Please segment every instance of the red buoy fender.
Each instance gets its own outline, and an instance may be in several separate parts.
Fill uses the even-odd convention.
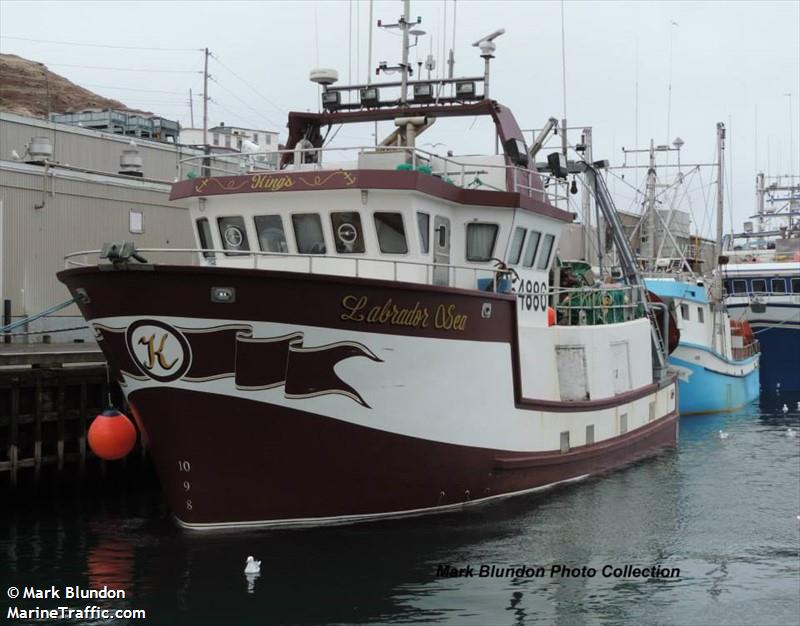
[[[136,429],[128,417],[116,410],[110,409],[96,416],[89,429],[87,438],[91,450],[100,458],[106,460],[115,460],[123,458],[132,450],[136,442],[137,436]]]

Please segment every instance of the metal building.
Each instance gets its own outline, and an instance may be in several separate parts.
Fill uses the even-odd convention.
[[[64,255],[80,250],[96,250],[105,242],[115,240],[133,240],[138,248],[186,248],[194,245],[188,211],[168,203],[169,187],[177,175],[179,160],[198,151],[187,151],[176,145],[137,141],[136,149],[142,161],[141,171],[120,175],[120,162],[124,150],[130,150],[130,139],[3,113],[0,117],[0,291],[3,300],[11,300],[13,320],[29,316],[68,299],[70,295],[54,275],[64,267]],[[76,307],[72,306],[30,325],[28,332],[85,325]],[[86,330],[53,335],[53,342],[71,341],[76,338],[92,339]],[[41,142],[52,155],[36,163],[24,162],[36,159]],[[15,341],[41,341],[41,335],[15,337]],[[36,146],[32,158],[27,147]],[[31,141],[40,136],[43,141]]]

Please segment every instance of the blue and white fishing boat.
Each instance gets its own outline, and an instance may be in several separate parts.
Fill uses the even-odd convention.
[[[757,398],[759,394],[759,344],[743,324],[732,320],[722,304],[715,303],[704,280],[700,278],[672,276],[645,279],[646,287],[669,306],[680,330],[680,341],[669,357],[668,365],[679,374],[679,410],[682,415],[733,410]]]
[[[730,261],[722,270],[727,305],[735,319],[749,322],[762,348],[761,385],[765,391],[800,391],[800,185],[775,180],[766,183],[764,173],[757,175],[757,205],[756,224],[745,222],[744,231],[727,239],[727,248],[724,252]]]

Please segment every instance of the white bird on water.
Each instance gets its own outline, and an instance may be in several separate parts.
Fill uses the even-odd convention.
[[[718,431],[719,437],[721,439],[726,439],[729,437],[729,433],[728,433],[721,430]]]
[[[783,413],[787,413],[789,410],[789,409],[786,403],[782,407],[782,411]]]
[[[796,431],[790,427],[789,427],[786,432],[786,436],[792,438],[796,436]]]
[[[244,574],[251,574],[260,573],[261,561],[256,561],[253,556],[248,556],[244,570]]]

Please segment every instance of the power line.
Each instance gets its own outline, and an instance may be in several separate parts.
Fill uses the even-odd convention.
[[[215,55],[211,55],[216,62],[248,87],[255,93],[265,100],[265,101],[282,114],[286,114],[286,109],[280,107],[258,91],[257,89],[227,66]]]
[[[154,90],[137,88],[113,86],[83,83],[82,86],[87,87],[111,89],[149,93],[157,93],[175,95],[184,95],[183,91],[177,92],[179,91]]]
[[[145,68],[141,69],[137,68],[125,68],[102,66],[90,66],[74,64],[54,63],[50,63],[46,66],[68,67],[89,69],[102,70],[127,71],[132,72],[163,73],[195,73],[202,74],[202,71],[188,70],[170,70]]]
[[[241,98],[232,91],[227,88],[212,76],[209,76],[209,79],[213,81],[214,83],[232,96],[238,101],[245,106],[255,113],[255,114],[269,122],[273,127],[277,128],[280,126],[272,120],[261,112],[253,107],[247,102]]]
[[[45,43],[86,47],[91,47],[117,49],[140,50],[170,51],[181,52],[193,52],[202,51],[202,49],[186,48],[170,48],[154,47],[150,46],[146,47],[98,44],[91,43],[73,42],[50,40],[44,40],[2,35],[0,39],[7,39],[40,43]]]

